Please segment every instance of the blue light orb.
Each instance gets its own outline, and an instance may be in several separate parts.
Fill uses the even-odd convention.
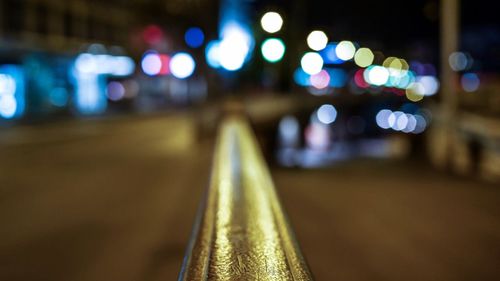
[[[202,30],[200,28],[196,27],[190,27],[185,33],[185,34],[184,38],[187,45],[192,48],[197,48],[201,46],[203,44],[204,40],[204,34]]]
[[[480,85],[480,80],[478,75],[474,73],[466,73],[462,76],[461,81],[461,82],[463,89],[467,92],[472,92],[477,91]]]
[[[69,96],[68,92],[65,88],[61,87],[57,87],[57,88],[52,89],[49,95],[49,99],[51,104],[58,107],[63,107],[67,105],[68,104]]]
[[[337,57],[336,50],[337,44],[333,43],[329,43],[324,49],[319,52],[323,59],[325,64],[340,64],[344,63],[344,61]]]
[[[296,69],[293,76],[294,80],[297,85],[305,87],[307,86],[311,86],[310,79],[310,75],[303,71],[303,69],[299,67],[299,68]]]
[[[329,85],[331,87],[337,88],[341,88],[345,86],[347,82],[348,79],[346,71],[340,68],[327,68],[326,70],[330,76]]]

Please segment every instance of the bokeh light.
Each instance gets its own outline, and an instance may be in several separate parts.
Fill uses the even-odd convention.
[[[335,107],[333,105],[329,104],[325,104],[321,106],[320,106],[316,112],[317,120],[326,125],[333,123],[336,119],[337,115],[337,111]]]
[[[191,55],[187,53],[182,52],[176,54],[171,58],[170,63],[170,70],[173,76],[177,78],[182,79],[186,78],[192,75],[195,69],[195,62]]]
[[[296,117],[289,115],[287,115],[280,120],[279,125],[279,133],[281,145],[288,147],[293,147],[298,146],[299,142],[300,134],[300,125]]]
[[[390,73],[389,81],[386,84],[387,86],[401,89],[405,89],[408,88],[411,83],[415,82],[415,76],[413,72],[414,71],[398,71],[400,72],[393,71],[392,74]]]
[[[285,52],[285,45],[281,39],[275,38],[269,38],[264,41],[261,47],[261,52],[265,60],[272,63],[280,61],[283,57]]]
[[[389,120],[389,117],[392,113],[393,112],[387,109],[383,109],[379,111],[376,116],[376,122],[379,127],[385,129],[389,129],[390,127],[388,120]]]
[[[434,95],[438,92],[439,88],[439,82],[436,77],[432,76],[420,76],[416,78],[417,83],[421,84],[423,88],[423,95],[426,96],[430,96]]]
[[[161,54],[159,55],[161,63],[161,67],[159,73],[157,74],[163,75],[167,75],[171,73],[169,68],[170,60],[171,59],[169,55],[163,54]]]
[[[307,38],[307,43],[309,47],[310,48],[315,51],[319,51],[324,49],[327,45],[328,41],[328,37],[327,36],[324,32],[319,30],[315,30],[310,33]]]
[[[388,58],[384,60],[383,65],[389,72],[390,78],[394,78],[389,80],[387,85],[385,86],[391,87],[395,87],[398,83],[398,81],[406,75],[407,75],[409,68],[409,64],[404,59],[400,59],[395,57],[388,57]]]
[[[24,97],[20,97],[18,93],[21,91],[22,83],[18,77],[21,73],[21,70],[16,66],[2,66],[0,69],[0,117],[7,119],[15,118],[16,114],[20,108],[20,104],[19,104]]]
[[[473,73],[465,73],[461,78],[461,84],[465,92],[474,92],[479,89],[480,84],[480,80],[477,74]]]
[[[374,55],[372,51],[368,48],[361,48],[356,51],[354,58],[355,63],[360,67],[367,67],[371,65],[373,63],[374,59]]]
[[[159,26],[155,25],[149,25],[143,30],[142,35],[145,42],[151,45],[157,44],[161,42],[164,38],[164,35],[162,30]]]
[[[83,53],[79,55],[78,56],[75,61],[75,69],[81,73],[96,73],[98,68],[95,58],[94,60],[94,55],[87,53]]]
[[[17,105],[16,101],[14,97],[9,95],[5,95],[7,96],[1,96],[0,99],[0,116],[7,119],[13,118],[17,109]]]
[[[185,41],[188,46],[193,48],[197,48],[203,45],[204,39],[204,34],[202,30],[198,27],[192,27],[186,30],[184,37]]]
[[[303,56],[301,60],[301,66],[305,73],[312,75],[319,73],[322,69],[324,63],[322,58],[318,53],[314,52],[308,52],[303,55]]]
[[[405,94],[408,100],[415,102],[417,102],[423,99],[425,95],[425,87],[419,82],[412,82],[405,91]]]
[[[262,29],[269,33],[275,33],[281,30],[283,24],[283,20],[279,13],[273,12],[266,12],[261,19],[261,25]]]
[[[50,91],[49,98],[51,104],[58,107],[63,107],[67,105],[69,100],[69,96],[68,92],[65,88],[61,87],[56,87]]]
[[[466,69],[468,67],[469,63],[468,57],[465,53],[461,52],[453,52],[449,57],[449,63],[451,68],[455,71],[462,71]]]
[[[336,50],[337,44],[333,43],[329,43],[324,49],[320,51],[320,55],[321,55],[323,59],[325,64],[340,64],[344,63],[344,61],[338,58],[336,52]]]
[[[385,67],[381,66],[371,66],[365,70],[364,75],[365,80],[372,85],[379,86],[381,86],[385,84],[389,79],[389,72]]]
[[[147,52],[143,57],[141,62],[141,66],[144,73],[150,76],[158,75],[159,74],[162,67],[162,64],[161,59],[158,53],[154,52]],[[80,69],[81,68],[83,67],[79,66],[78,61],[76,67]],[[89,69],[85,69],[86,72]]]
[[[310,84],[317,89],[323,89],[329,86],[330,81],[330,77],[329,73],[325,70],[321,70],[320,72],[310,76]]]
[[[101,54],[97,55],[89,53],[83,53],[79,54],[75,60],[75,66],[76,70],[80,73],[96,75],[99,74],[103,74],[115,76],[128,76],[134,73],[135,68],[135,64],[132,58],[125,56],[114,56],[105,54]],[[153,53],[155,52],[148,52],[145,54]]]
[[[411,132],[415,134],[419,134],[426,130],[427,125],[427,122],[425,118],[423,116],[419,115],[414,115],[414,116],[416,120],[416,124],[415,129]]]
[[[393,111],[394,117],[394,121],[392,125],[391,124],[391,128],[397,131],[401,131],[406,127],[408,123],[408,119],[405,113],[400,111],[395,111],[394,113]]]
[[[207,63],[210,67],[214,68],[218,68],[220,67],[219,48],[219,41],[213,40],[208,43],[205,49],[205,55]]]
[[[219,44],[219,54],[224,54],[219,56],[219,60],[220,64],[225,70],[232,71],[236,71],[242,68],[246,60],[250,50],[253,40],[247,30],[246,31],[243,27],[236,23],[229,23],[224,29],[221,33],[222,34],[222,38]]]
[[[356,71],[353,78],[356,85],[361,88],[367,88],[370,86],[366,81],[364,77],[364,73],[365,71],[364,69],[360,69]]]
[[[10,96],[15,94],[16,90],[16,82],[12,76],[8,74],[0,74],[0,95],[8,95]]]
[[[302,86],[310,86],[310,75],[305,72],[304,71],[301,67],[300,67],[295,70],[293,77],[296,84]]]
[[[337,88],[341,88],[345,86],[347,82],[348,78],[347,74],[345,70],[340,68],[327,68],[325,69],[329,75],[329,79],[330,81],[329,86],[332,87]]]
[[[351,60],[354,56],[356,51],[356,47],[354,45],[351,41],[342,41],[337,45],[336,50],[336,54],[338,58],[344,61],[346,61]]]
[[[134,73],[135,69],[135,63],[133,59],[129,57],[125,56],[112,56],[110,57],[111,61],[107,63],[111,64],[110,70],[110,74],[116,76],[128,76]]]
[[[410,114],[406,114],[407,123],[406,124],[405,128],[404,128],[401,130],[405,133],[408,133],[413,132],[416,128],[417,124],[417,120],[414,115]]]
[[[396,131],[400,131],[406,133],[410,133],[417,134],[422,133],[426,129],[427,125],[427,121],[422,115],[418,114],[413,114],[407,113],[400,111],[393,111],[386,109],[381,109],[377,114],[375,118],[377,126],[383,129],[392,129]]]
[[[107,84],[106,94],[108,98],[109,99],[113,101],[118,101],[122,99],[125,95],[125,89],[122,83],[121,83],[117,81],[113,81]]]
[[[305,128],[305,141],[309,149],[320,151],[326,151],[330,145],[331,141],[331,130],[321,122],[312,122]],[[315,113],[313,113],[315,119],[317,118]]]
[[[398,58],[394,57],[388,57],[383,61],[382,66],[383,66],[387,68],[391,67],[391,65],[394,61],[398,61]],[[402,65],[401,64],[398,68],[397,63],[397,62],[392,66],[397,69],[401,69],[402,67]]]

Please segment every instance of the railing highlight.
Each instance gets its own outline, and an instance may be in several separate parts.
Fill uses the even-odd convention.
[[[301,254],[278,198],[269,172],[248,124],[243,118],[233,116],[226,119],[221,125],[216,146],[210,184],[205,201],[201,206],[178,281],[208,280],[314,280]]]

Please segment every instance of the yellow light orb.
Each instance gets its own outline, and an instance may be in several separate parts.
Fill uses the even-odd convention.
[[[391,64],[394,60],[398,60],[397,59],[396,57],[387,57],[383,62],[383,64],[382,65],[387,68],[389,68]]]
[[[374,55],[372,51],[368,48],[360,48],[355,54],[354,59],[355,63],[360,67],[367,67],[371,65],[373,63],[374,59]]]
[[[421,83],[413,83],[407,88],[405,93],[408,100],[415,102],[422,100],[425,94],[425,89]]]

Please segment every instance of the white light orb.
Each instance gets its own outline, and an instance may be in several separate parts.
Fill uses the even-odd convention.
[[[285,46],[282,40],[281,39],[273,38],[269,38],[271,39],[266,39],[263,43],[261,47],[261,52],[265,60],[273,63],[276,62],[280,61],[283,57],[285,52]]]
[[[81,73],[93,73],[97,72],[98,68],[98,66],[94,55],[87,53],[82,53],[76,58],[75,63],[75,68]]]
[[[271,33],[275,33],[281,30],[283,24],[283,20],[279,13],[273,12],[267,12],[261,19],[261,26],[266,32]]]
[[[186,78],[192,75],[195,69],[196,64],[192,56],[187,53],[185,53],[181,52],[174,55],[171,59],[169,64],[172,75],[177,78],[182,79]]]
[[[308,53],[304,54],[301,60],[301,67],[304,72],[310,75],[313,75],[318,73],[322,70],[323,66],[324,63],[322,58],[318,53],[312,52],[306,52]]]
[[[110,72],[110,74],[117,76],[126,76],[131,75],[134,73],[135,69],[135,64],[132,58],[125,56],[117,56],[112,58],[112,64],[113,66]]]
[[[415,130],[417,123],[417,121],[414,115],[410,114],[406,114],[406,116],[408,120],[406,127],[402,130],[403,132],[408,133],[413,132]]]
[[[337,115],[337,111],[335,107],[333,105],[329,104],[323,104],[317,111],[316,116],[317,114],[317,119],[322,123],[326,125],[333,123],[336,119]]]
[[[391,127],[389,123],[389,118],[392,113],[392,111],[387,109],[383,109],[379,111],[376,116],[376,122],[379,127],[383,129],[388,129]]]
[[[143,58],[141,62],[141,66],[144,73],[150,76],[158,75],[162,67],[162,63],[160,57],[157,53],[147,53]]]
[[[12,76],[7,74],[0,74],[0,96],[4,95],[8,95],[12,96],[15,95],[16,90],[17,86],[16,87],[16,82]]]
[[[5,95],[4,96],[0,96],[0,116],[6,119],[9,119],[14,117],[17,110],[17,102],[13,95]]]
[[[236,71],[242,68],[245,62],[250,50],[251,38],[247,31],[240,26],[236,24],[229,24],[222,33],[222,40],[220,41],[218,50],[219,54],[219,60],[220,64],[225,70],[232,71]]]
[[[451,68],[455,71],[462,71],[466,69],[468,64],[468,60],[467,55],[461,52],[453,52],[449,57],[449,63]]]
[[[356,51],[356,47],[354,45],[351,41],[341,41],[337,46],[335,50],[337,57],[342,60],[345,61],[351,60],[355,55]]]
[[[365,79],[369,84],[377,86],[381,86],[387,83],[389,79],[389,72],[385,67],[379,66],[375,66],[368,68],[364,73]]]
[[[400,114],[398,111],[398,116],[393,128],[398,131],[402,131],[403,130],[407,127],[408,123],[408,119],[407,115],[402,112]]]
[[[417,82],[421,84],[422,85],[424,89],[423,94],[426,96],[430,96],[434,95],[438,92],[439,88],[439,82],[436,77],[432,76],[419,76],[421,77],[417,77]]]
[[[323,50],[326,46],[328,42],[328,38],[324,32],[323,31],[315,30],[310,33],[307,38],[307,43],[309,47],[313,50],[318,51]]]

